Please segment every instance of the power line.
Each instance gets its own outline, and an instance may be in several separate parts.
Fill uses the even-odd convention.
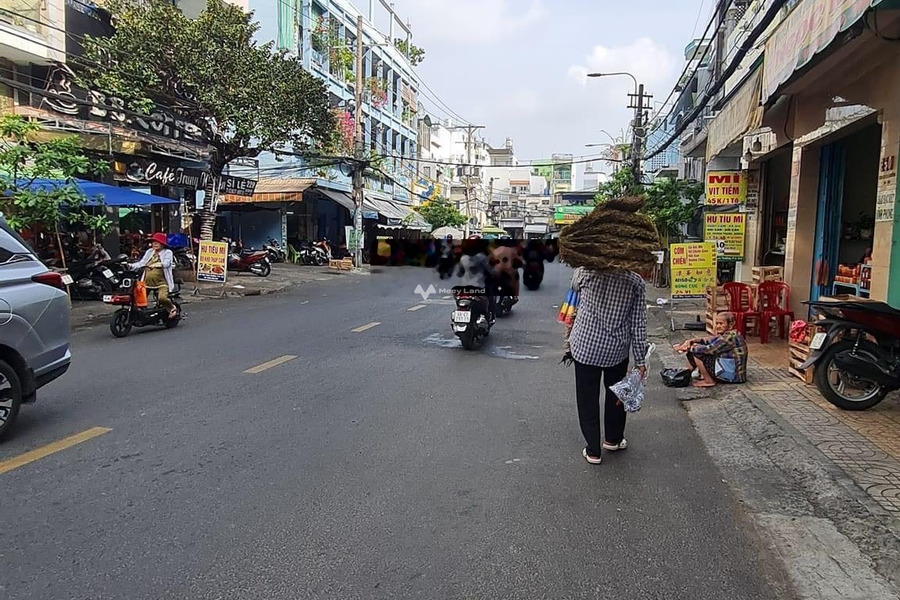
[[[787,0],[774,0],[762,19],[751,32],[741,45],[740,49],[730,64],[714,83],[705,90],[702,98],[669,138],[643,159],[649,160],[661,153],[682,134],[708,104],[714,95],[718,93],[727,81],[734,73],[753,44],[758,40],[778,14],[782,7],[786,4]]]
[[[724,22],[720,22],[712,36],[710,33],[710,29],[716,22],[718,18],[718,11],[716,10],[703,33],[700,39],[701,40],[690,59],[685,62],[684,69],[676,80],[674,85],[668,96],[657,111],[650,120],[651,122],[656,121],[675,94],[688,71],[695,60],[694,69],[687,81],[693,79],[712,47],[712,37],[720,28],[724,27]],[[701,57],[697,60],[697,54],[703,46],[709,34],[710,43],[705,45],[705,49]],[[667,120],[674,110],[674,105],[666,118]],[[727,0],[728,4],[726,10],[731,4],[733,0]]]

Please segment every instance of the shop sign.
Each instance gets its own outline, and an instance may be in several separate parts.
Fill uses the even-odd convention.
[[[591,206],[574,206],[558,205],[554,207],[554,220],[557,225],[567,225],[575,222],[584,216],[591,213],[595,207]]]
[[[759,206],[760,186],[760,170],[750,170],[746,172],[747,185],[746,204],[747,209],[755,209]]]
[[[766,43],[763,80],[763,104],[767,101],[783,83],[789,80],[793,73],[804,66],[818,53],[823,50],[842,32],[846,30],[863,17],[869,8],[878,4],[882,0],[802,0],[793,10],[774,32]]]
[[[361,236],[357,235],[357,230],[352,226],[345,226],[345,236],[347,247],[348,252],[355,252],[361,248],[360,239],[361,241]]]
[[[176,140],[181,140],[200,144],[204,143],[202,131],[199,127],[183,120],[161,107],[156,107],[153,112],[145,117],[135,115],[132,111],[127,111],[125,100],[96,91],[79,89],[74,83],[76,75],[65,65],[57,62],[50,70],[44,91],[36,108],[47,108],[54,112],[86,120],[120,124],[135,130]]]
[[[737,205],[746,204],[748,185],[746,173],[742,171],[711,171],[707,173],[706,184],[705,205]]]
[[[670,244],[671,298],[704,298],[708,289],[716,284],[716,251],[715,244],[707,242],[695,243]]]
[[[234,195],[248,197],[252,197],[254,193],[258,181],[249,179],[227,175],[222,175],[220,179],[219,192],[229,195]]]
[[[705,217],[704,238],[706,242],[712,242],[716,244],[717,255],[718,261],[725,262],[743,261],[746,224],[746,215],[742,213],[707,213]]]
[[[363,219],[376,220],[378,219],[378,213],[374,211],[362,211],[362,213]]]
[[[196,190],[205,188],[207,184],[208,174],[200,170],[173,166],[146,159],[134,159],[126,163],[116,161],[114,167],[116,179],[137,183],[156,185],[164,187],[177,187]]]
[[[875,222],[890,222],[894,221],[897,190],[897,178],[896,159],[894,155],[889,155],[882,158],[880,165],[880,171],[876,201]]]
[[[204,282],[225,283],[227,275],[228,247],[227,242],[200,241],[198,255],[198,267],[197,280]]]

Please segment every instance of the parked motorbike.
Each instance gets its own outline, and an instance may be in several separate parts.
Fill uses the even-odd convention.
[[[309,242],[301,242],[299,250],[301,264],[308,265],[322,266],[328,263],[328,256],[326,252],[321,246],[313,244]]]
[[[488,298],[482,289],[463,287],[454,287],[452,291],[457,308],[451,314],[451,324],[455,335],[459,338],[464,349],[473,350],[477,341],[489,335],[492,324],[490,319]]]
[[[242,272],[249,272],[261,277],[267,277],[271,271],[271,265],[266,251],[253,251],[253,250],[242,252],[238,250],[238,246],[232,241],[232,252],[229,254],[227,267],[229,271]]]
[[[263,248],[268,254],[270,262],[277,263],[282,263],[286,261],[287,257],[286,253],[276,238],[270,237],[267,244],[263,244]]]
[[[175,306],[177,313],[174,318],[170,318],[167,310],[160,307],[155,298],[152,307],[149,302],[141,302],[136,293],[137,283],[140,278],[138,273],[129,273],[120,283],[115,293],[105,295],[102,301],[108,304],[123,306],[114,313],[110,322],[111,333],[118,338],[123,338],[129,335],[133,327],[162,326],[168,329],[176,327],[180,322],[186,316],[178,300],[182,280],[175,280],[175,290],[169,294],[169,298]]]
[[[800,368],[805,369],[815,366],[814,384],[826,400],[843,410],[864,410],[875,406],[890,392],[900,389],[900,311],[882,302],[862,301],[841,302],[808,302],[814,312],[824,317],[815,323],[827,331],[816,333],[810,342],[811,356]]]
[[[103,296],[115,290],[124,271],[121,258],[126,258],[123,254],[116,260],[112,260],[102,247],[97,245],[89,256],[70,263],[67,269],[63,270],[63,282],[69,286],[73,298],[79,300],[100,300]]]

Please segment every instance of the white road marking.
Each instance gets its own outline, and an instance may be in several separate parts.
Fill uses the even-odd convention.
[[[257,374],[281,365],[297,358],[297,356],[291,355],[285,355],[244,371],[245,374]]]
[[[372,322],[365,325],[356,328],[351,330],[351,332],[356,333],[360,333],[368,330],[378,326],[382,323],[379,322]]]
[[[407,309],[410,312],[414,312],[422,309],[428,306],[424,304],[420,304]]]

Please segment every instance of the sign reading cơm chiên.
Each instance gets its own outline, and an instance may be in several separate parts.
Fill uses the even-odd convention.
[[[670,244],[670,262],[671,294],[672,298],[704,298],[708,289],[716,284],[716,248],[715,244],[708,242],[694,243]]]

